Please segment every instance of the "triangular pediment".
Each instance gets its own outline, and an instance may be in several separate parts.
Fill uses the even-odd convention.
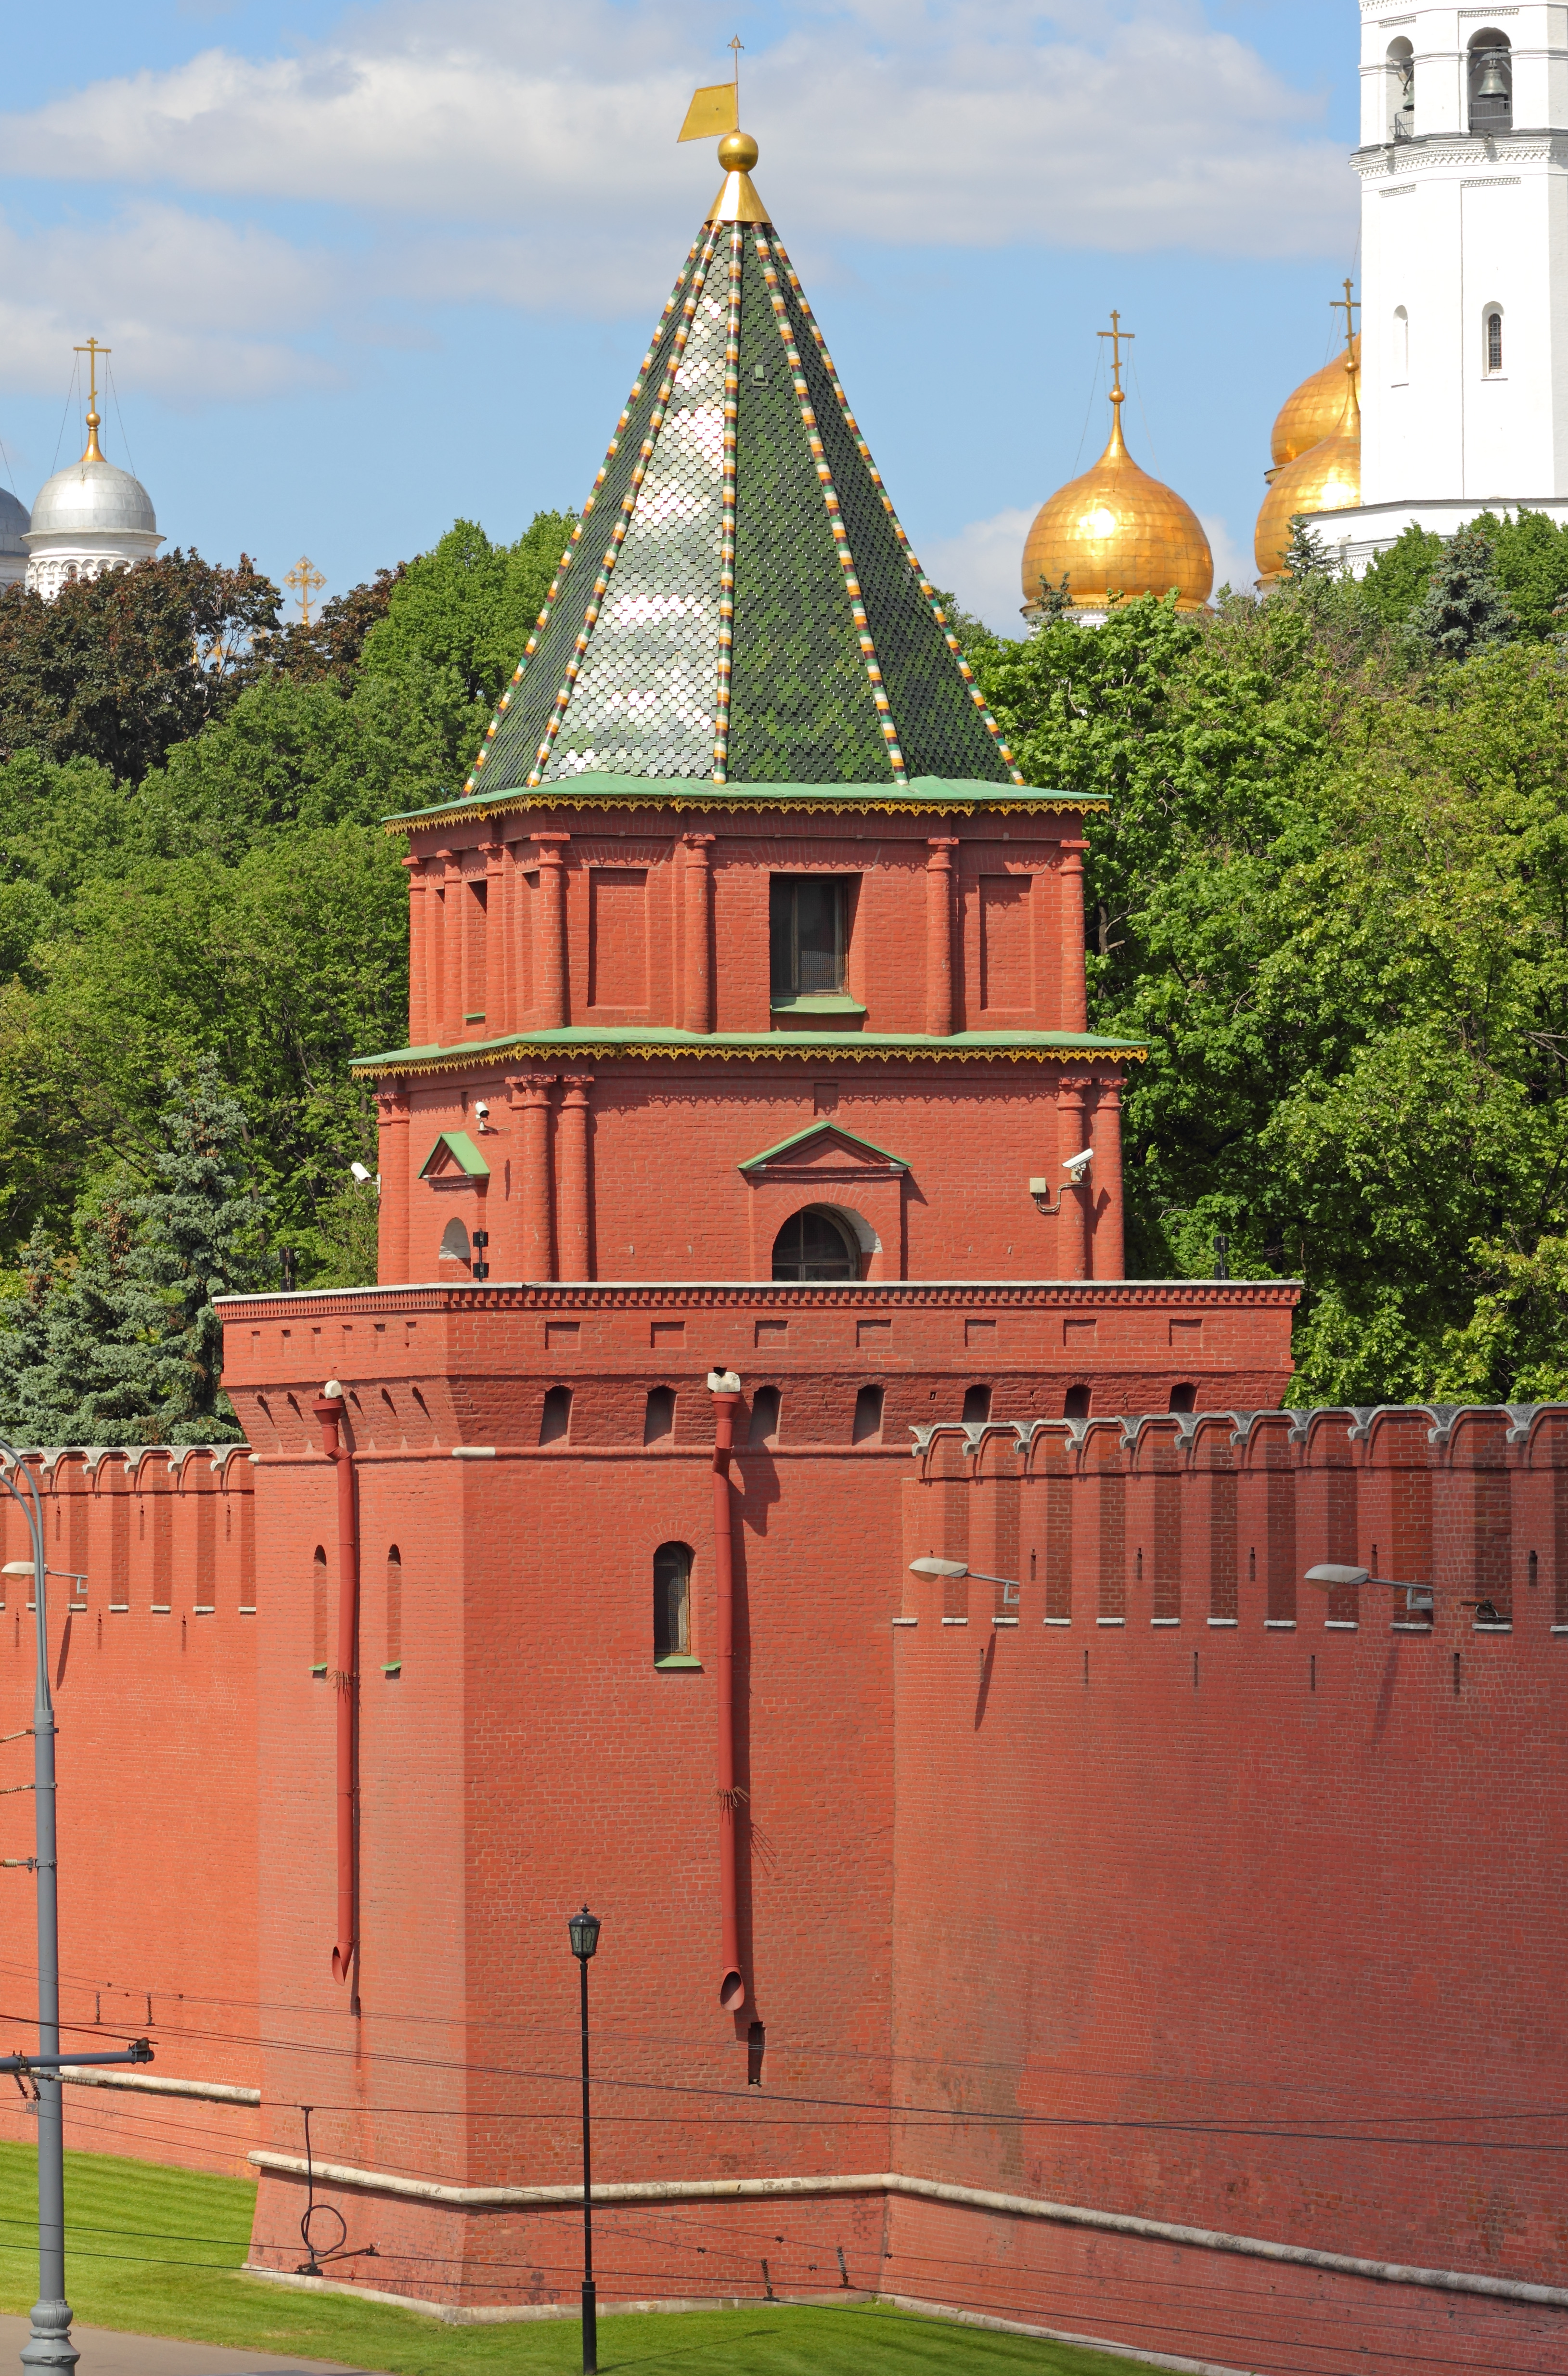
[[[420,1177],[427,1181],[455,1182],[489,1178],[489,1166],[468,1134],[464,1132],[445,1132],[438,1137],[421,1169]]]
[[[884,1176],[909,1170],[909,1163],[838,1124],[821,1121],[739,1164],[739,1169],[746,1174],[786,1170],[792,1173],[830,1170],[836,1174],[857,1170]]]

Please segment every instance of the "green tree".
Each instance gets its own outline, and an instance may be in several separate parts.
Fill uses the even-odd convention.
[[[1311,527],[1305,515],[1291,516],[1289,542],[1281,557],[1281,568],[1286,577],[1297,580],[1333,573],[1337,565],[1322,535]]]
[[[1516,620],[1498,581],[1493,538],[1479,522],[1467,525],[1448,541],[1424,596],[1408,615],[1409,633],[1438,660],[1463,660],[1479,651],[1512,639]]]
[[[1491,537],[1496,580],[1507,600],[1519,633],[1539,639],[1562,630],[1558,609],[1568,596],[1568,531],[1544,514],[1522,506],[1516,515],[1481,514],[1473,525]]]
[[[459,519],[431,551],[410,564],[390,594],[386,620],[367,637],[362,660],[366,673],[378,676],[418,661],[446,675],[466,701],[483,710],[479,731],[520,659],[575,523],[571,515],[540,511],[513,545],[493,545],[477,524]]]
[[[53,761],[95,760],[118,778],[137,781],[171,749],[225,711],[260,667],[256,645],[277,627],[278,590],[244,555],[236,569],[213,566],[196,554],[178,552],[66,585],[53,600],[18,587],[0,596],[0,757],[29,750]]]
[[[1432,576],[1443,558],[1444,539],[1412,523],[1407,526],[1394,543],[1378,555],[1360,580],[1363,597],[1390,625],[1403,625],[1429,590]]]
[[[386,619],[393,590],[407,573],[402,563],[378,571],[374,579],[361,584],[325,604],[308,626],[294,620],[268,642],[265,656],[269,671],[305,683],[331,681],[345,690],[353,683],[369,633]]]
[[[259,1202],[244,1178],[245,1116],[208,1062],[188,1084],[171,1079],[160,1122],[165,1143],[152,1158],[150,1185],[139,1195],[111,1192],[83,1221],[74,1259],[56,1264],[36,1239],[27,1251],[25,1293],[0,1312],[0,1408],[10,1433],[27,1443],[106,1444],[236,1441],[239,1431],[220,1384],[221,1327],[214,1299],[250,1284],[255,1251]]]

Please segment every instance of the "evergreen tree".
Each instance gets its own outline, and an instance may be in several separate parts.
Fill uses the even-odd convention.
[[[75,1263],[54,1265],[46,1247],[32,1241],[26,1293],[0,1310],[0,1411],[10,1432],[20,1442],[119,1445],[237,1441],[239,1432],[221,1389],[221,1326],[213,1300],[248,1283],[257,1235],[258,1199],[243,1182],[244,1113],[207,1060],[188,1087],[172,1079],[163,1117],[165,1146],[152,1161],[153,1184],[141,1195],[106,1198],[82,1227]]]
[[[1305,515],[1294,515],[1290,521],[1290,541],[1282,556],[1282,569],[1289,578],[1297,580],[1329,575],[1336,566],[1322,536],[1308,526]]]
[[[1438,660],[1463,661],[1480,650],[1512,641],[1516,623],[1513,612],[1497,581],[1492,539],[1478,523],[1471,523],[1447,541],[1442,561],[1433,571],[1427,593],[1409,616],[1410,630]]]

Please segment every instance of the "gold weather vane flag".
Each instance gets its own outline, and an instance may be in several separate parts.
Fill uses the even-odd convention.
[[[697,138],[719,137],[739,130],[738,82],[740,52],[743,46],[736,36],[730,45],[735,53],[734,78],[720,85],[705,87],[694,93],[677,143]]]

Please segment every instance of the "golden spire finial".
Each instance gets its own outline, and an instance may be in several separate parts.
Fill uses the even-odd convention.
[[[1343,284],[1346,295],[1341,299],[1330,301],[1331,310],[1343,310],[1346,315],[1346,350],[1344,366],[1347,376],[1347,393],[1340,425],[1342,430],[1354,425],[1359,434],[1360,414],[1358,389],[1358,364],[1355,350],[1354,314],[1360,309],[1360,302],[1353,298],[1353,279],[1348,275]]]
[[[87,352],[89,357],[89,408],[86,417],[89,434],[87,446],[81,458],[83,462],[90,460],[103,461],[98,440],[98,431],[102,422],[97,409],[96,378],[96,363],[100,355],[107,356],[113,351],[99,343],[94,336],[85,343],[73,348],[76,353]]]
[[[317,570],[308,556],[302,555],[299,561],[286,576],[284,583],[296,593],[301,612],[301,624],[307,631],[311,625],[311,600],[327,581],[324,575]]]
[[[721,85],[704,87],[695,93],[677,139],[681,141],[719,135],[718,157],[727,178],[708,214],[707,220],[765,224],[770,220],[749,176],[759,154],[756,141],[739,128],[739,62],[743,44],[737,34],[729,44],[735,55],[732,79]]]
[[[1111,446],[1108,450],[1125,450],[1121,423],[1121,409],[1125,399],[1120,378],[1120,348],[1123,343],[1132,343],[1136,335],[1120,329],[1121,317],[1118,309],[1112,309],[1111,315],[1111,328],[1097,333],[1101,339],[1108,339],[1112,342],[1113,357],[1112,384],[1110,393],[1110,400],[1113,408]]]

